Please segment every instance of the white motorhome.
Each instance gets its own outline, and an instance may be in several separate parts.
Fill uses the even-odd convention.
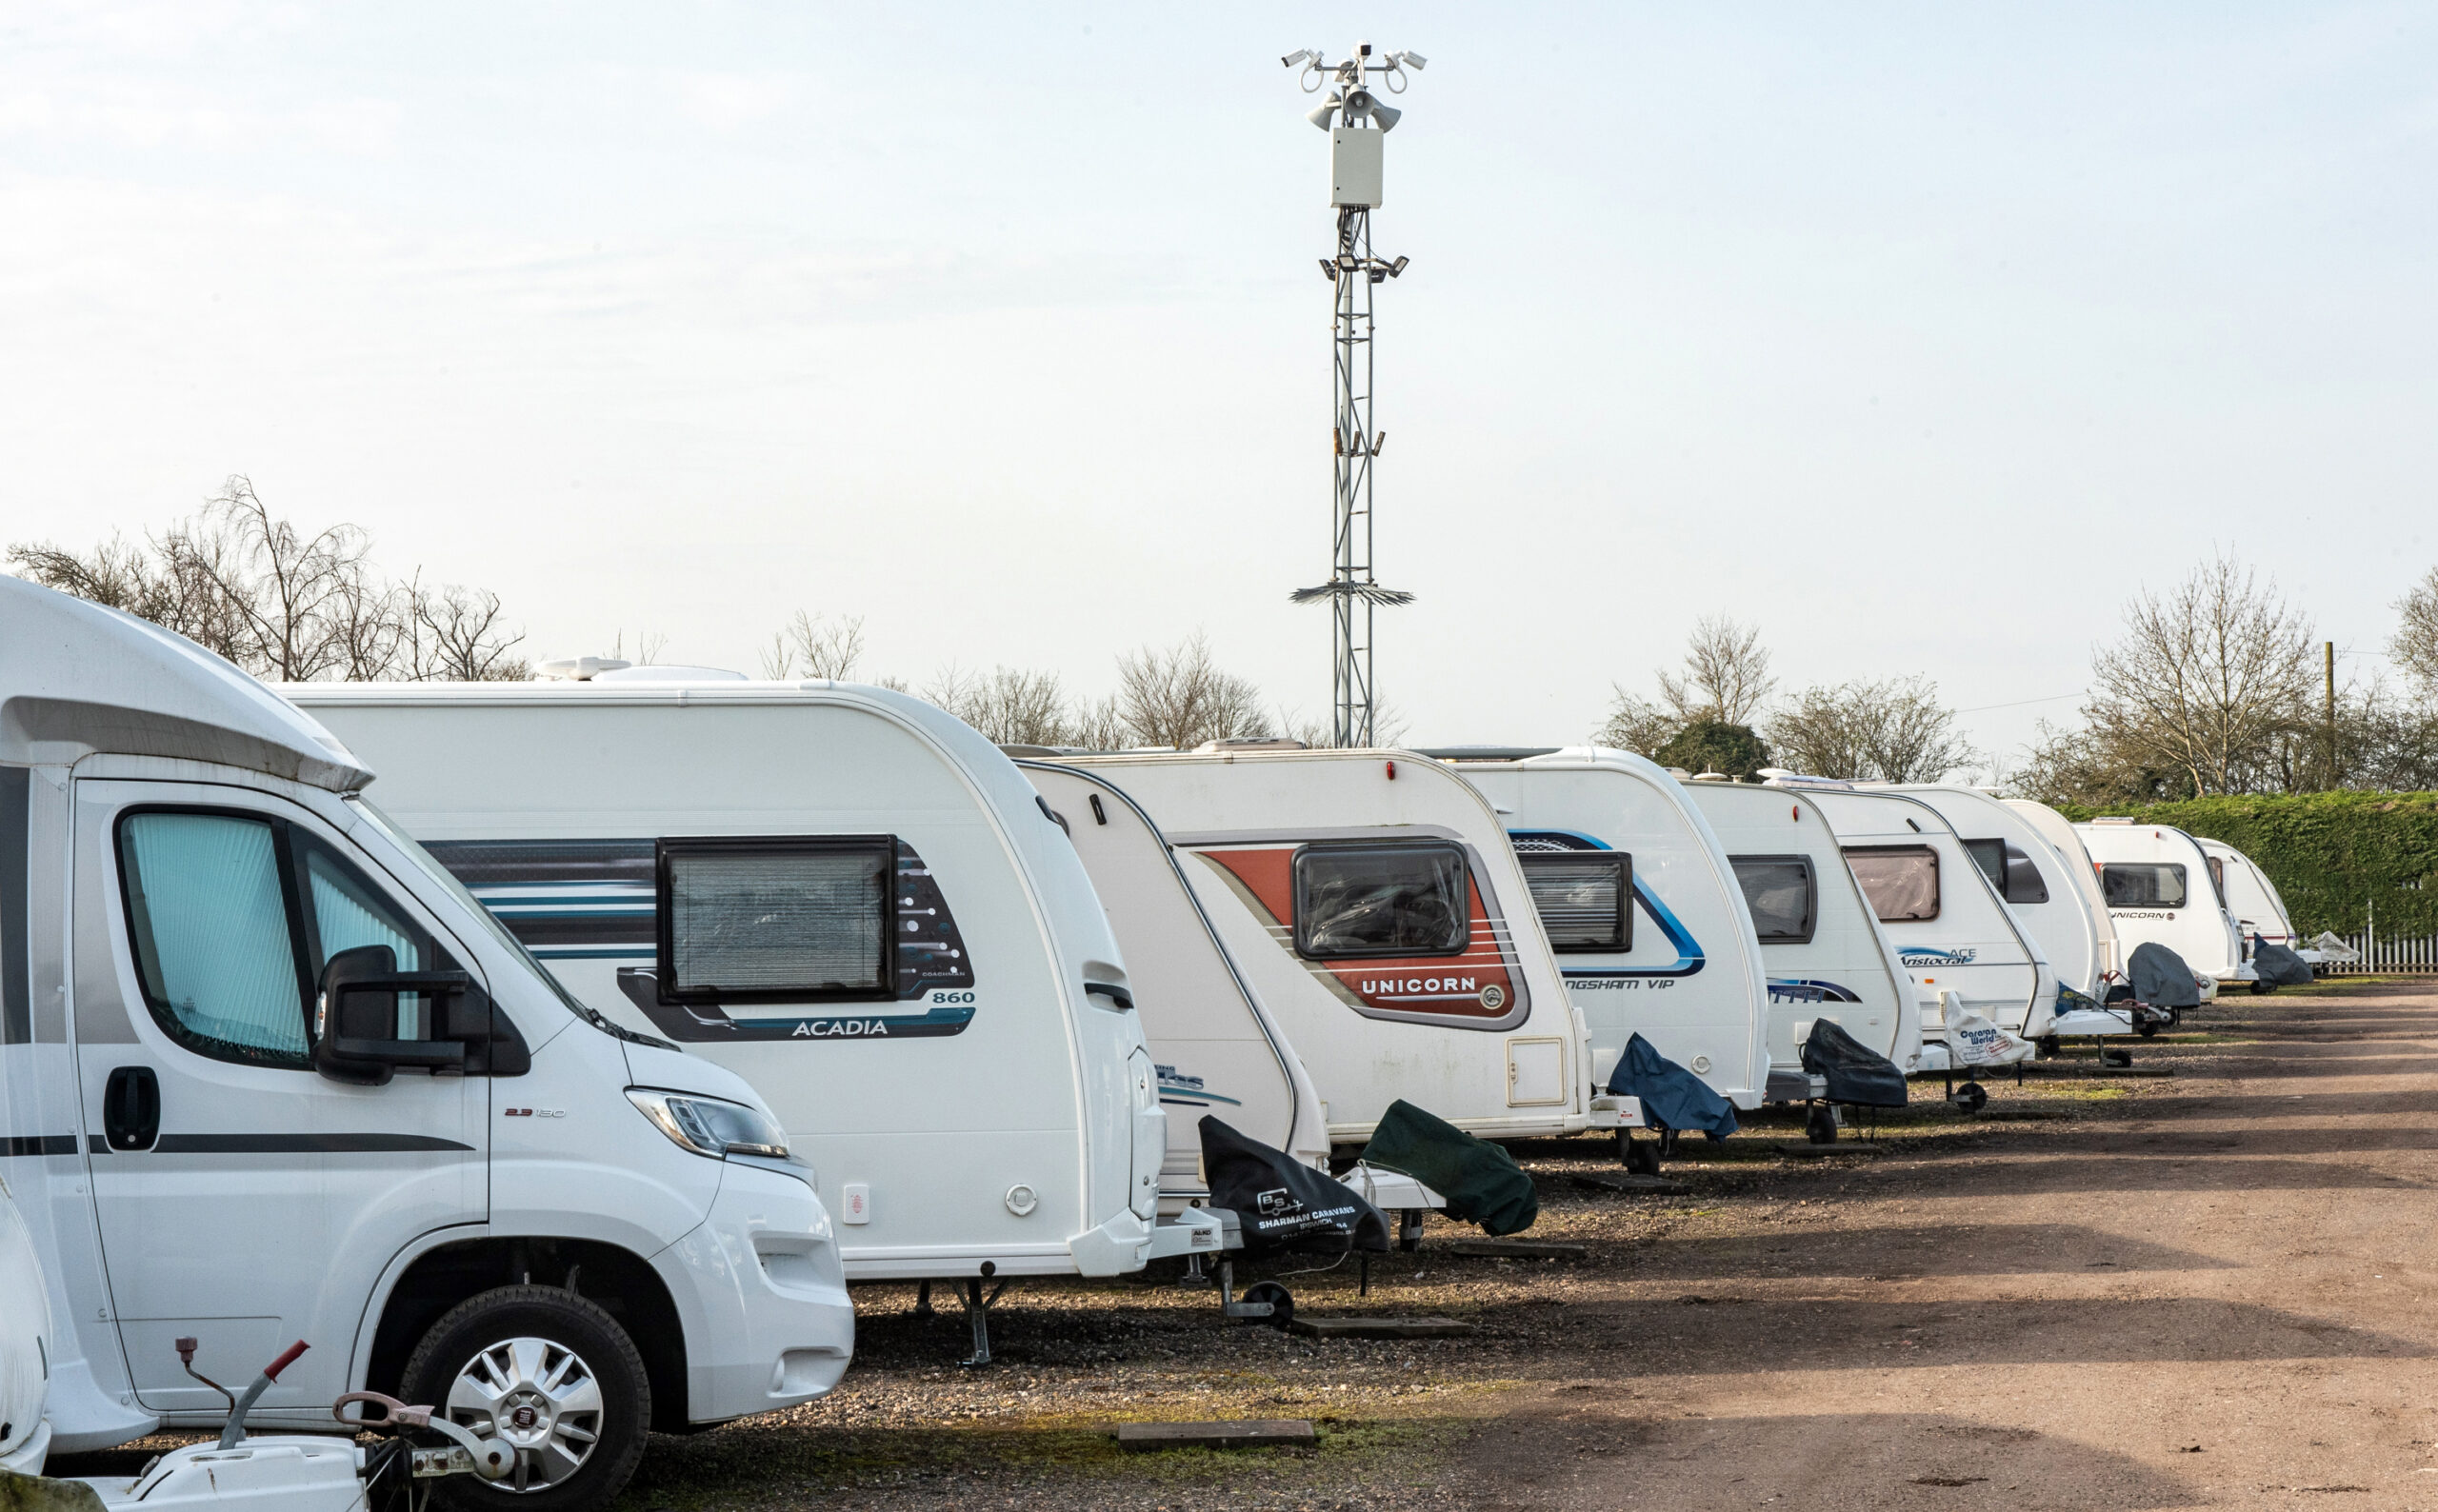
[[[1583,1020],[1570,1005],[1515,857],[1494,812],[1477,791],[1441,764],[1404,750],[1222,749],[1216,751],[1073,756],[1066,763],[1116,782],[1158,822],[1222,939],[1302,1058],[1324,1103],[1329,1138],[1340,1147],[1364,1144],[1391,1102],[1404,1099],[1481,1138],[1526,1137],[1618,1126],[1625,1114],[1592,1090]]]
[[[2105,817],[2074,826],[2097,868],[2106,902],[2127,955],[2145,941],[2155,941],[2176,953],[2194,973],[2206,1000],[2214,997],[2219,983],[2255,980],[2248,948],[2201,845],[2186,831],[2169,826],[2142,824],[2130,818]]]
[[[60,1325],[45,1350],[53,1452],[80,1451],[225,1419],[226,1403],[185,1373],[172,1343],[188,1335],[232,1372],[302,1338],[313,1346],[259,1401],[258,1424],[322,1428],[342,1391],[370,1387],[429,1403],[517,1446],[516,1479],[462,1495],[555,1506],[606,1502],[631,1473],[649,1427],[676,1430],[803,1403],[829,1390],[849,1362],[853,1324],[828,1215],[765,1104],[740,1078],[657,1039],[619,1030],[568,996],[429,856],[361,796],[372,771],[323,728],[221,659],[154,626],[10,578],[0,578],[0,1177],[19,1198]]]
[[[1707,821],[1736,876],[1769,974],[1769,1101],[1806,1101],[1814,1095],[1802,1064],[1801,1043],[1811,1023],[1825,1017],[1908,1074],[1923,1069],[1923,992],[1905,966],[1848,865],[1836,836],[1810,795],[1799,790],[1740,783],[1698,782],[1686,785],[1686,794]]]
[[[1887,789],[1918,797],[1947,818],[2010,912],[2040,947],[2056,978],[2059,995],[2048,1034],[2052,1037],[2105,1037],[2154,1033],[2164,1017],[2132,1005],[2107,1006],[2112,990],[2126,980],[2113,923],[2097,887],[2097,876],[2068,822],[2042,805],[2002,800],[1985,789],[1948,785],[1919,785]]]
[[[1637,1032],[1667,1059],[1690,1070],[1739,1108],[1753,1109],[1771,1095],[1770,989],[1739,885],[1715,834],[1674,779],[1643,756],[1594,747],[1522,751],[1478,748],[1433,750],[1489,800],[1505,826],[1570,997],[1589,1029],[1591,1084],[1604,1085],[1629,1039]]]
[[[1157,826],[1135,801],[1103,776],[1052,762],[1020,758],[1016,763],[1070,834],[1125,955],[1167,1118],[1167,1156],[1161,1170],[1161,1209],[1170,1215],[1210,1194],[1201,1164],[1200,1121],[1209,1115],[1314,1168],[1327,1169],[1330,1148],[1319,1094],[1289,1038],[1230,956]]]
[[[849,684],[676,681],[644,668],[582,681],[509,685],[296,686],[291,695],[382,768],[389,808],[594,1011],[737,1070],[770,1102],[836,1215],[848,1279],[964,1279],[970,1306],[984,1276],[1125,1274],[1152,1259],[1167,1129],[1131,977],[1074,846],[1010,759],[962,722],[915,698]]]
[[[2249,856],[2222,841],[2194,836],[2211,868],[2212,875],[2243,939],[2249,943],[2256,935],[2259,941],[2292,950],[2308,964],[2318,965],[2323,952],[2306,945],[2294,930],[2289,913],[2275,885]],[[2250,985],[2255,994],[2269,991],[2269,985],[2255,979]]]
[[[1908,970],[1919,985],[1936,993],[1938,1023],[1924,1022],[1924,1040],[1946,1042],[1948,1005],[1985,1016],[2001,1028],[2028,1041],[2048,1035],[2057,997],[2056,979],[2039,946],[2012,915],[1951,825],[1920,797],[1812,783],[1802,787],[1835,831],[1848,865]]]

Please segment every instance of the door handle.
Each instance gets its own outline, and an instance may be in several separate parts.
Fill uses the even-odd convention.
[[[142,1151],[153,1147],[159,1133],[161,1104],[157,1076],[151,1066],[118,1066],[110,1073],[104,1094],[104,1129],[107,1145],[114,1151]]]

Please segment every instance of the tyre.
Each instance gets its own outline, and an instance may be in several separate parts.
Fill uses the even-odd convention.
[[[1270,1281],[1263,1281],[1247,1287],[1241,1299],[1247,1303],[1269,1303],[1273,1310],[1266,1319],[1258,1320],[1284,1330],[1293,1319],[1294,1303],[1291,1293],[1280,1283]]]
[[[510,1474],[495,1483],[455,1475],[430,1482],[436,1499],[469,1512],[570,1512],[607,1505],[625,1488],[641,1457],[651,1414],[649,1383],[638,1351],[625,1330],[601,1307],[565,1289],[529,1284],[497,1288],[472,1297],[446,1313],[418,1343],[402,1374],[402,1393],[484,1438],[497,1437],[516,1453]]]
[[[1961,1084],[1952,1095],[1951,1101],[1958,1110],[1967,1114],[1977,1113],[1987,1104],[1988,1093],[1985,1086],[1975,1080]]]
[[[1811,1108],[1807,1124],[1807,1137],[1810,1143],[1822,1144],[1834,1143],[1837,1138],[1837,1125],[1833,1109],[1826,1104],[1814,1104]]]
[[[1622,1162],[1627,1172],[1653,1177],[1659,1174],[1661,1163],[1659,1141],[1640,1141],[1623,1138]]]
[[[2249,984],[2249,989],[2252,995],[2259,996],[2268,996],[2274,990],[2274,984],[2264,980],[2255,980]]]

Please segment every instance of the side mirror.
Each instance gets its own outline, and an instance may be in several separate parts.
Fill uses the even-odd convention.
[[[463,971],[400,973],[391,946],[364,945],[338,952],[328,960],[319,981],[315,1005],[312,1060],[316,1072],[332,1081],[375,1086],[387,1084],[399,1065],[424,1066],[436,1071],[464,1071],[467,1046],[461,1042],[438,1039],[408,1040],[399,1037],[399,995],[417,992],[437,1003],[470,991],[472,980]]]

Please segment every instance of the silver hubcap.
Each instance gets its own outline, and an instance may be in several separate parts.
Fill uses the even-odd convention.
[[[580,1357],[557,1343],[521,1336],[489,1346],[461,1368],[451,1385],[445,1407],[449,1419],[482,1437],[496,1438],[515,1454],[513,1466],[499,1486],[517,1492],[540,1490],[564,1481],[585,1463],[602,1432],[603,1403],[598,1383]]]

